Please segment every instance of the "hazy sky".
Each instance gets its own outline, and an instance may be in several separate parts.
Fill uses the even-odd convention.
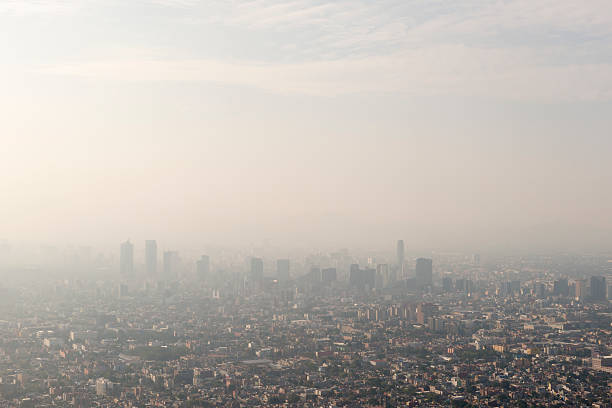
[[[608,0],[376,0],[291,1],[261,0],[0,0],[0,238],[47,242],[96,244],[156,238],[176,245],[212,243],[242,244],[267,240],[280,245],[394,246],[393,240],[403,238],[409,248],[477,248],[497,245],[612,248],[612,3]]]

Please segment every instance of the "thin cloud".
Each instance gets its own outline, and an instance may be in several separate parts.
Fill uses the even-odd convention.
[[[495,48],[522,47],[565,46],[565,58],[572,59],[576,41],[586,38],[593,42],[590,47],[606,53],[612,36],[612,8],[607,0],[580,2],[569,0],[516,0],[500,2],[477,0],[458,2],[448,0],[428,1],[383,0],[375,2],[355,0],[314,1],[310,0],[281,1],[277,0],[231,1],[224,6],[213,5],[200,9],[204,14],[215,16],[203,19],[224,26],[257,31],[280,37],[272,39],[282,46],[283,38],[292,38],[296,35],[303,39],[300,47],[294,51],[294,55],[332,59],[344,55],[355,56],[384,55],[405,48],[436,46],[442,44],[483,46]]]
[[[529,50],[506,51],[444,46],[387,56],[283,64],[221,61],[217,60],[111,60],[50,66],[42,69],[41,73],[111,80],[138,81],[203,81],[250,87],[276,93],[295,93],[322,96],[333,96],[364,92],[405,93],[420,95],[458,95],[541,101],[608,100],[612,98],[612,64],[579,64],[563,66],[540,65]]]
[[[237,51],[231,60],[226,57],[192,58],[177,51],[171,55],[146,55],[151,46],[133,47],[146,51],[129,56],[108,56],[100,60],[52,64],[38,71],[43,73],[120,80],[205,81],[247,86],[273,92],[333,95],[364,92],[405,92],[417,94],[457,94],[533,100],[607,100],[611,98],[611,62],[609,43],[612,38],[612,9],[607,0],[576,2],[569,0],[514,0],[499,2],[484,0],[453,1],[385,0],[374,2],[362,0],[254,0],[210,1],[184,0],[139,0],[143,4],[177,8],[195,24],[211,24],[222,33],[225,28],[238,40],[254,32],[267,46],[252,42],[255,49],[246,56]],[[6,4],[23,7],[36,4],[39,9],[60,5],[76,4],[74,0],[55,1],[9,0]],[[584,38],[588,38],[588,47],[579,47]]]
[[[23,16],[35,14],[63,14],[74,11],[79,6],[78,2],[71,0],[4,0],[0,2],[0,16],[4,15]]]
[[[172,7],[187,8],[192,7],[199,4],[199,0],[141,0],[142,2],[167,7]]]

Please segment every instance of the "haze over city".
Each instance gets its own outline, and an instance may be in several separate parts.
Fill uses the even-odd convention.
[[[204,408],[579,407],[612,408],[612,53],[612,3],[608,0],[0,0],[0,408]]]
[[[0,189],[4,198],[0,216],[0,237],[21,242],[101,245],[110,247],[129,237],[137,241],[162,236],[174,245],[193,246],[209,244],[250,245],[268,241],[279,246],[364,247],[385,248],[399,235],[414,249],[607,250],[612,236],[610,140],[612,82],[611,57],[612,10],[605,1],[412,2],[396,1],[173,1],[21,0],[0,3],[3,52],[0,56],[1,168]]]

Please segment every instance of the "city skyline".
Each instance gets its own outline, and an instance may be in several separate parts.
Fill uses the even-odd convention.
[[[121,407],[214,408],[492,407],[517,408],[612,407],[612,1],[605,0],[0,0],[0,407],[116,408]]]

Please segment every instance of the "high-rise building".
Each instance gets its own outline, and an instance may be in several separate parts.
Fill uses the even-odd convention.
[[[121,275],[131,275],[134,269],[133,258],[133,245],[129,240],[121,244],[120,249],[120,271]]]
[[[389,274],[389,268],[387,264],[378,264],[376,268],[376,282],[375,286],[377,289],[388,288],[391,282],[390,272]]]
[[[442,285],[444,292],[452,292],[453,288],[453,281],[451,277],[444,277],[442,281]]]
[[[583,300],[587,297],[586,288],[586,280],[584,279],[582,280],[576,280],[575,283],[575,289],[574,294],[575,298],[580,299],[578,300]]]
[[[376,269],[371,268],[361,269],[358,264],[351,264],[350,270],[349,281],[351,285],[360,289],[371,289],[375,287],[376,275]]]
[[[96,381],[96,394],[100,396],[102,396],[106,395],[111,391],[113,387],[113,383],[108,380],[104,378],[98,378]]]
[[[473,254],[472,257],[472,261],[473,265],[478,266],[480,265],[481,259],[480,254]]]
[[[279,259],[277,260],[277,264],[276,273],[277,279],[284,281],[288,280],[290,275],[290,263],[289,259]]]
[[[202,281],[207,279],[209,275],[210,271],[210,260],[209,256],[205,255],[202,255],[200,259],[196,262],[196,271],[198,278],[198,279],[203,280]]]
[[[546,286],[545,284],[541,282],[537,282],[534,286],[534,293],[537,298],[541,299],[545,297],[546,295]]]
[[[253,282],[261,282],[263,279],[263,260],[260,258],[252,258],[251,260],[251,264],[250,277]]]
[[[375,288],[376,276],[376,269],[374,268],[367,268],[363,270],[363,277],[364,283],[366,288],[370,289]]]
[[[333,282],[337,280],[337,273],[336,268],[326,268],[321,271],[322,277],[322,281],[326,283],[328,283]]]
[[[455,286],[454,284],[455,290],[455,291],[460,292],[464,292],[466,288],[466,279],[460,278],[459,278],[455,280]]]
[[[321,268],[316,266],[312,266],[310,270],[308,277],[309,282],[314,283],[316,283],[321,282],[322,278]]]
[[[396,252],[397,256],[398,276],[399,279],[403,279],[406,277],[404,271],[405,260],[405,256],[404,241],[402,240],[398,240],[397,243],[397,247]]]
[[[569,287],[568,280],[569,279],[565,278],[563,279],[555,280],[553,286],[553,294],[556,296],[568,296],[569,294]]]
[[[122,298],[128,296],[129,292],[128,285],[122,283],[122,284],[119,285],[118,292],[119,297]]]
[[[469,296],[470,295],[471,295],[474,289],[474,284],[472,280],[468,279],[466,279],[465,284],[465,294]]]
[[[349,282],[354,285],[356,285],[359,280],[360,272],[360,268],[358,264],[352,264],[350,265],[349,274]]]
[[[601,302],[607,300],[606,291],[607,290],[605,277],[601,276],[592,276],[590,281],[591,289],[591,299],[596,302]]]
[[[177,273],[178,263],[178,252],[174,251],[164,251],[163,256],[163,267],[164,277],[167,279],[176,277]]]
[[[509,282],[509,288],[511,293],[514,294],[520,294],[521,290],[521,284],[519,280],[514,280]]]
[[[422,287],[432,285],[433,280],[432,271],[432,259],[422,258],[418,258],[416,261],[416,267],[415,272],[416,278],[416,282],[419,287]]]
[[[153,276],[157,274],[157,242],[154,240],[146,240],[145,243],[145,264],[146,274],[149,276]]]

